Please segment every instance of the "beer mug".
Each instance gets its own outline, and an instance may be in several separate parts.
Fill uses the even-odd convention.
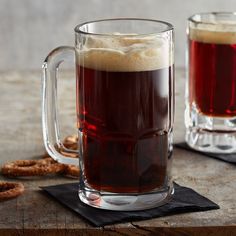
[[[228,13],[220,12],[218,13],[211,13],[197,14],[189,18],[188,25],[188,79],[186,89],[186,101],[185,122],[187,130],[186,135],[186,142],[194,149],[205,152],[218,153],[231,153],[236,152],[236,13]]]
[[[79,165],[81,171],[78,188],[80,200],[88,205],[99,208],[113,210],[140,210],[154,207],[166,203],[173,192],[171,176],[172,133],[173,127],[174,92],[173,43],[173,28],[171,24],[162,21],[139,19],[110,19],[90,22],[78,25],[75,29],[75,47],[60,47],[50,52],[43,65],[43,88],[42,113],[44,144],[49,154],[58,162],[69,164]],[[76,72],[76,103],[77,107],[78,151],[79,161],[72,158],[65,157],[57,151],[63,147],[59,134],[59,126],[57,120],[57,70],[61,62],[75,58]]]

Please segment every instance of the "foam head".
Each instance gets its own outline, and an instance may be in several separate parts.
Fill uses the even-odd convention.
[[[236,23],[234,22],[224,22],[226,21],[215,24],[214,23],[210,24],[198,24],[198,25],[194,27],[190,27],[189,31],[189,35],[190,39],[200,42],[206,43],[225,44],[236,44]]]
[[[155,36],[143,37],[139,37],[135,35],[121,35],[117,33],[108,37],[102,36],[87,36],[85,43],[82,47],[82,49],[76,49],[77,63],[85,67],[98,70],[107,71],[145,71],[154,70],[162,68],[169,67],[172,63],[172,50],[170,40],[166,38],[162,38]]]

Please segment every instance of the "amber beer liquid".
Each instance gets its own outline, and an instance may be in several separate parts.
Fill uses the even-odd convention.
[[[232,117],[236,116],[236,34],[228,32],[220,32],[208,30],[193,29],[190,31],[189,48],[189,76],[190,80],[189,83],[190,99],[191,103],[195,105],[199,112],[205,115],[213,117]]]
[[[228,154],[236,152],[236,68],[236,14],[227,12],[212,12],[208,13],[196,14],[188,19],[188,55],[187,59],[188,67],[188,71],[186,83],[186,97],[185,122],[186,130],[185,139],[187,144],[194,149],[202,152]]]
[[[137,48],[125,57],[131,57],[124,61],[121,57],[119,49],[113,51],[105,48],[101,50],[93,46],[91,50],[84,52],[82,62],[77,61],[77,104],[78,126],[79,130],[83,133],[83,160],[84,182],[93,189],[100,191],[126,193],[144,193],[163,187],[167,180],[166,178],[168,170],[166,165],[170,160],[172,151],[169,144],[168,137],[171,124],[172,103],[173,95],[171,92],[172,88],[173,66],[166,64],[162,65],[155,59],[160,55],[153,52],[149,48],[142,54],[142,43],[137,41]],[[123,44],[127,45],[128,42],[124,41]]]
[[[75,27],[75,46],[61,46],[49,53],[43,64],[42,89],[42,121],[44,144],[51,157],[59,162],[71,165],[79,165],[80,173],[78,187],[78,199],[85,204],[101,209],[120,211],[134,211],[148,209],[162,205],[169,201],[174,192],[171,170],[173,142],[174,79],[173,66],[174,59],[173,26],[167,22],[155,20],[132,18],[118,18],[116,19],[106,19],[82,23]],[[63,150],[64,146],[60,144],[60,136],[57,115],[57,70],[61,62],[75,59],[76,72],[76,105],[78,136],[78,150],[70,150],[77,154],[79,158],[69,158],[57,150]]]

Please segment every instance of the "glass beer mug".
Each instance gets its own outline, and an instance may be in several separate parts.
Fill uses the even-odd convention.
[[[79,165],[81,171],[78,188],[80,200],[88,205],[99,208],[114,210],[140,210],[154,207],[166,203],[173,192],[173,188],[170,171],[171,167],[173,115],[174,102],[173,45],[173,27],[168,23],[160,21],[139,19],[113,19],[88,22],[75,27],[75,47],[59,47],[50,53],[43,64],[43,95],[42,108],[44,144],[49,154],[60,163]],[[65,157],[58,152],[58,147],[63,148],[60,139],[57,118],[57,103],[56,98],[57,70],[61,62],[75,58],[76,71],[76,93],[79,157],[79,161],[72,158]]]
[[[193,148],[202,152],[221,153],[231,153],[236,152],[236,13],[229,13],[220,12],[216,13],[210,13],[196,14],[188,19],[188,40],[189,44],[188,49],[188,77],[186,89],[186,100],[185,123],[187,129],[186,136],[186,142]]]

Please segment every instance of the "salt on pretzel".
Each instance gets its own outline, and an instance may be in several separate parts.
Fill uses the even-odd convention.
[[[0,201],[8,200],[9,199],[14,198],[20,195],[24,192],[24,185],[20,183],[12,182],[7,182],[1,181],[0,184]]]
[[[34,160],[19,160],[15,161],[5,164],[2,168],[2,174],[9,177],[28,176],[41,176],[49,174],[54,174],[62,172],[65,170],[65,165],[63,164],[58,163],[51,158],[44,158],[46,159]]]

